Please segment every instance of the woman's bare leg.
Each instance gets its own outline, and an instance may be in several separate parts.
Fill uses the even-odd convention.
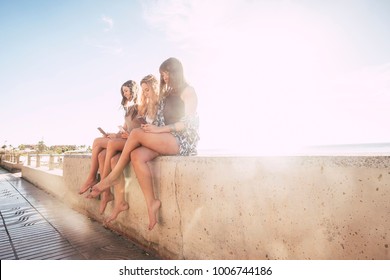
[[[109,173],[110,175],[112,165],[111,161],[114,156],[119,152],[121,152],[124,148],[126,143],[126,139],[118,138],[109,141],[107,145],[106,151],[106,157],[104,166],[104,170],[102,174],[102,179],[103,179],[108,176]],[[116,160],[115,163],[116,164],[118,160]]]
[[[105,189],[101,194],[99,210],[100,215],[101,214],[103,214],[105,210],[108,203],[109,202],[113,200],[114,198],[112,194],[110,189]]]
[[[179,153],[179,149],[178,144],[175,137],[170,133],[150,133],[144,132],[141,128],[137,128],[132,130],[127,140],[121,155],[116,166],[106,178],[94,186],[93,185],[92,191],[89,195],[89,197],[96,197],[99,193],[113,185],[117,184],[120,176],[126,166],[130,161],[130,153],[135,149],[142,145],[160,154],[173,155]]]
[[[158,211],[161,206],[160,200],[156,199],[153,188],[153,184],[152,175],[149,167],[147,164],[147,162],[155,158],[159,155],[158,153],[145,147],[140,147],[131,152],[131,160],[133,164],[134,169],[143,193],[147,205],[149,220],[149,224],[148,229],[151,231],[157,222],[157,215]]]
[[[114,186],[114,198],[115,196],[114,204],[114,208],[109,218],[106,219],[106,223],[110,223],[111,221],[115,220],[120,213],[129,209],[129,206],[125,199],[125,179],[123,173],[122,174],[118,184]],[[119,161],[120,154],[116,154],[111,160],[111,167],[114,168],[117,163],[118,159]]]
[[[81,186],[79,190],[79,194],[83,194],[84,193],[91,187],[98,182],[96,180],[96,175],[99,167],[98,158],[99,153],[104,149],[105,149],[109,138],[105,137],[99,137],[101,138],[96,138],[93,143],[92,153],[91,160],[91,167],[87,178],[83,185]]]
[[[143,129],[133,129],[128,137],[119,159],[117,163],[107,177],[99,183],[92,187],[92,192],[87,197],[95,197],[99,195],[103,190],[108,188],[112,185],[115,185],[119,183],[119,178],[127,164],[130,162],[130,154],[134,147],[139,147],[138,141],[134,141],[134,136],[132,136],[134,131]]]
[[[109,188],[101,193],[101,199],[100,203],[99,212],[101,214],[103,214],[104,211],[106,206],[109,201],[113,200],[113,197]],[[98,158],[99,166],[99,170],[100,174],[102,174],[104,170],[104,168],[106,156],[107,149],[104,149],[103,151],[99,153]]]
[[[101,175],[104,170],[104,166],[106,154],[106,149],[103,149],[98,155],[98,161],[99,167],[98,165],[99,172]]]
[[[116,139],[110,139],[110,140],[107,144],[105,159],[104,164],[103,172],[99,173],[101,174],[101,180],[103,180],[109,172],[111,169],[111,160],[117,153],[117,152],[122,150],[125,144],[126,140],[124,139],[118,138],[114,138]],[[108,203],[114,199],[114,198],[109,187],[102,192],[99,210],[100,214],[103,214],[105,210]]]

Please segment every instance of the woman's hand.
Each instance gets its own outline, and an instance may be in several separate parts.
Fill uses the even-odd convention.
[[[107,137],[111,139],[117,138],[117,134],[113,133],[109,133]]]
[[[156,126],[151,124],[141,124],[141,129],[145,130],[144,131],[144,132],[151,133],[161,133],[162,131],[161,132],[161,127]]]

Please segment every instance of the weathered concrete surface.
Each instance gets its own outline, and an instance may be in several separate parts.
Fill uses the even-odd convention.
[[[147,231],[148,219],[144,199],[131,166],[126,169],[126,198],[131,209],[120,214],[117,220],[109,226],[165,258],[172,259],[390,259],[389,240],[390,224],[390,157],[386,156],[324,156],[316,157],[302,156],[280,157],[197,157],[161,157],[150,163],[154,174],[156,195],[162,202],[158,224],[153,231]],[[91,200],[77,194],[78,189],[86,178],[90,164],[90,157],[73,155],[64,158],[63,182],[54,184],[42,174],[36,175],[33,183],[60,197],[72,207],[100,221],[104,218],[98,214],[99,200]],[[28,180],[36,173],[35,168],[23,167],[22,174]],[[108,216],[113,208],[110,204],[106,210]],[[36,177],[41,177],[40,183]]]

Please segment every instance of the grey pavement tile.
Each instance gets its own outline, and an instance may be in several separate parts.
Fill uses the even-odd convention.
[[[0,228],[0,259],[7,260],[17,259],[54,260],[121,260],[132,259],[139,260],[158,259],[157,257],[151,256],[131,241],[102,226],[102,225],[71,209],[54,197],[37,188],[29,182],[24,181],[18,173],[11,174],[0,168],[0,211],[1,215]]]

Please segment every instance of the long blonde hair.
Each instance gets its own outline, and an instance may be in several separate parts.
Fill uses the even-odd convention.
[[[140,85],[142,86],[143,83],[147,84],[152,89],[151,93],[149,97],[146,97],[144,93],[142,91],[139,104],[138,109],[139,115],[143,116],[148,117],[154,120],[156,116],[157,112],[157,106],[159,99],[159,81],[154,75],[150,74],[146,76],[141,80]]]

